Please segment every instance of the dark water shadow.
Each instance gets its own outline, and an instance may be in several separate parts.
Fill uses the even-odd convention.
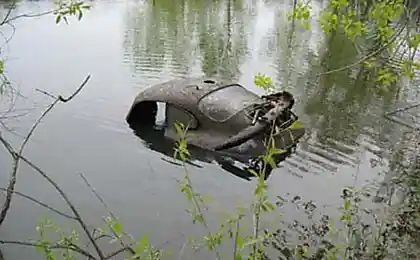
[[[172,140],[165,137],[165,127],[156,125],[152,126],[136,125],[131,125],[134,134],[142,140],[143,140],[146,147],[162,154],[169,158],[162,157],[163,161],[179,166],[183,166],[179,161],[174,158],[174,152],[175,142]],[[211,164],[215,162],[224,170],[242,179],[249,181],[255,176],[250,173],[248,166],[238,167],[234,160],[223,155],[222,153],[209,151],[195,146],[189,146],[189,150],[191,154],[191,159],[187,162],[188,164],[198,168],[202,168],[204,167],[196,163],[198,162]],[[281,157],[275,159],[280,163],[292,154],[291,150],[290,152],[281,155]],[[270,176],[271,172],[267,177],[268,178]]]

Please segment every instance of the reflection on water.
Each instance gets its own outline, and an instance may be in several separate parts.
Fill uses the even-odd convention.
[[[147,77],[158,77],[160,82],[163,77],[181,77],[200,74],[236,78],[252,89],[252,76],[247,73],[264,72],[276,79],[276,84],[279,88],[287,89],[296,95],[298,102],[296,109],[308,127],[307,138],[301,144],[296,154],[284,163],[290,172],[301,177],[310,174],[340,173],[345,175],[349,173],[355,179],[360,174],[369,175],[368,180],[384,170],[371,167],[371,173],[355,173],[359,165],[389,158],[393,144],[399,140],[401,126],[384,118],[383,113],[405,103],[403,99],[397,100],[399,93],[379,89],[364,69],[352,67],[332,73],[326,72],[342,68],[357,61],[358,49],[340,31],[327,39],[322,38],[319,28],[313,21],[311,31],[305,31],[298,24],[293,24],[286,19],[287,11],[292,7],[292,2],[285,4],[256,1],[215,1],[211,4],[204,4],[200,1],[161,1],[150,2],[131,9],[127,16],[128,32],[125,37],[126,62],[130,64],[136,77],[147,73]],[[318,3],[314,3],[314,10],[320,10]]]
[[[255,1],[215,1],[210,4],[204,4],[200,1],[174,1],[154,0],[131,9],[127,15],[127,30],[124,43],[126,62],[130,64],[136,77],[146,76],[160,79],[168,77],[181,77],[200,74],[236,78],[252,89],[252,75],[247,73],[262,72],[274,77],[277,87],[287,89],[296,95],[298,101],[296,109],[308,127],[307,138],[301,144],[296,154],[284,163],[291,173],[302,177],[308,174],[350,173],[354,179],[360,174],[369,175],[368,179],[380,173],[382,169],[372,168],[370,173],[354,173],[359,165],[385,159],[393,152],[387,152],[399,138],[400,126],[382,116],[385,112],[405,103],[403,99],[397,100],[398,93],[379,89],[364,69],[352,67],[332,73],[326,72],[344,67],[357,61],[358,49],[345,36],[342,32],[338,32],[328,39],[324,39],[316,23],[312,21],[312,31],[304,31],[299,23],[293,24],[285,18],[293,3],[278,3]],[[313,7],[315,12],[320,9],[320,4],[315,2]]]
[[[181,166],[180,162],[175,159],[174,152],[175,142],[172,140],[165,137],[165,126],[150,126],[132,125],[133,131],[144,143],[147,148],[165,155],[165,156],[162,160],[177,166]],[[256,176],[250,173],[248,167],[235,165],[234,161],[225,157],[197,147],[190,147],[191,160],[186,162],[193,167],[204,168],[196,163],[196,161],[207,163],[217,162],[223,170],[245,180],[249,181]],[[281,157],[276,158],[280,163],[293,153],[291,151],[282,155]],[[268,178],[271,173],[270,171],[267,175]]]
[[[142,75],[161,79],[162,74],[176,75],[178,77],[186,76],[193,72],[198,73],[203,73],[208,76],[218,75],[229,78],[237,78],[240,73],[240,67],[243,63],[246,46],[244,14],[240,11],[244,8],[240,0],[232,1],[215,2],[211,4],[205,4],[201,1],[192,0],[188,1],[176,1],[158,0],[150,2],[145,6],[141,2],[140,7],[131,9],[126,17],[128,29],[125,33],[124,46],[126,50],[125,56],[126,62],[131,64],[136,75]]]
[[[297,23],[294,29],[284,15],[292,7],[292,1],[234,0],[149,0],[145,1],[109,1],[93,2],[94,7],[81,22],[65,26],[56,26],[50,16],[16,23],[16,35],[10,46],[11,63],[7,69],[13,82],[22,86],[28,96],[32,98],[37,87],[56,93],[68,93],[88,73],[92,74],[91,83],[74,102],[57,109],[36,133],[27,153],[44,167],[55,173],[54,177],[65,184],[69,190],[79,190],[73,175],[76,170],[91,174],[90,179],[128,223],[140,232],[153,231],[155,236],[164,239],[168,232],[176,233],[189,225],[182,214],[184,199],[173,195],[168,203],[168,194],[178,194],[173,179],[182,176],[160,158],[173,150],[156,132],[138,132],[142,139],[151,139],[149,146],[140,141],[125,124],[124,119],[134,97],[142,88],[174,78],[205,75],[234,78],[247,87],[261,93],[253,87],[253,77],[258,71],[272,76],[278,88],[290,90],[296,97],[296,113],[309,129],[306,137],[301,140],[296,153],[282,163],[282,167],[273,173],[269,181],[274,193],[291,192],[300,193],[322,202],[329,202],[343,186],[386,177],[377,197],[383,196],[392,187],[386,184],[398,174],[394,165],[399,151],[404,150],[406,161],[414,154],[406,151],[418,136],[411,131],[383,117],[384,112],[406,104],[411,92],[394,93],[381,90],[369,78],[369,73],[357,67],[332,73],[324,73],[355,62],[358,50],[340,32],[325,40],[314,21],[312,31],[305,32]],[[219,174],[220,168],[204,162],[194,175],[198,189],[226,204],[248,198],[252,184],[233,178],[228,174]],[[32,217],[39,211],[17,206],[13,209],[24,217],[24,224],[15,222],[4,233],[17,236],[33,229]],[[62,201],[50,196],[40,180],[26,182],[23,177],[19,187],[60,205]],[[50,2],[20,2],[20,11],[45,10]],[[77,192],[74,198],[86,212],[101,212],[87,201],[85,193]],[[0,170],[5,173],[6,158],[2,155],[0,159]],[[141,203],[143,210],[133,212],[130,205]],[[24,117],[18,124],[28,126],[31,117]],[[0,175],[0,183],[5,183],[8,176]],[[318,10],[320,3],[313,1],[314,11]],[[140,227],[137,222],[140,217],[145,224]],[[114,186],[118,186],[122,193],[116,194]],[[41,98],[40,103],[45,104],[46,100]]]

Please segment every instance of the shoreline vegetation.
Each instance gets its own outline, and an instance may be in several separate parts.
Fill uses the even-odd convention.
[[[319,212],[315,205],[297,196],[289,200],[301,207],[307,215],[311,224],[304,224],[297,221],[285,228],[280,222],[276,231],[262,228],[262,215],[278,210],[286,201],[270,201],[268,194],[269,182],[264,181],[264,168],[272,162],[272,155],[284,152],[276,148],[271,135],[267,141],[267,152],[260,156],[264,164],[260,172],[251,171],[257,181],[253,191],[254,199],[253,204],[237,210],[235,215],[226,218],[217,230],[211,229],[206,216],[208,200],[195,190],[189,174],[188,161],[191,155],[185,137],[188,127],[178,123],[175,125],[179,139],[174,146],[174,158],[182,163],[184,171],[183,179],[179,181],[179,187],[192,206],[188,211],[194,225],[201,225],[207,231],[204,237],[190,243],[186,242],[176,259],[183,259],[186,246],[205,248],[211,252],[214,259],[300,259],[376,259],[417,259],[420,236],[420,182],[418,162],[411,162],[412,166],[402,171],[397,181],[404,190],[405,198],[396,205],[385,202],[378,210],[366,209],[362,206],[364,200],[372,199],[370,188],[344,187],[341,195],[342,203],[337,220]],[[116,214],[109,210],[109,215],[103,219],[106,226],[92,228],[85,221],[66,193],[48,174],[24,155],[24,149],[39,124],[57,105],[68,102],[82,94],[83,87],[88,87],[89,75],[70,97],[58,96],[39,90],[53,100],[29,131],[19,148],[15,148],[3,136],[0,129],[0,142],[12,159],[12,169],[9,184],[1,190],[6,196],[0,210],[0,227],[5,224],[9,210],[15,196],[23,197],[79,225],[82,231],[78,233],[74,230],[65,233],[59,226],[48,219],[39,222],[36,228],[40,238],[32,241],[13,241],[0,237],[0,248],[13,245],[34,247],[48,259],[75,259],[80,256],[90,259],[109,259],[124,254],[126,259],[161,259],[165,252],[151,245],[148,234],[135,239],[124,230]],[[420,64],[415,58],[420,41],[419,25],[420,4],[414,1],[390,0],[368,1],[328,0],[326,6],[320,13],[318,21],[328,42],[335,37],[344,37],[358,47],[358,61],[338,68],[329,68],[317,74],[317,78],[324,78],[337,73],[354,73],[357,78],[369,78],[371,83],[365,86],[397,94],[403,80],[413,81]],[[21,164],[25,164],[51,184],[69,207],[72,214],[62,212],[14,189]],[[9,6],[0,23],[0,28],[13,27],[14,20],[55,14],[56,23],[69,22],[70,17],[75,16],[79,21],[91,7],[84,2],[60,1],[55,9],[36,14],[11,15],[18,2],[5,2]],[[312,11],[310,2],[294,1],[288,19],[292,26],[311,30]],[[264,89],[267,94],[277,90],[271,78],[259,72],[255,77],[255,85]],[[1,85],[0,93],[3,97],[14,90],[4,71],[8,64],[1,59],[0,64]],[[84,176],[79,176],[107,210],[107,204]],[[104,239],[120,246],[114,252],[107,252],[100,245]],[[253,220],[252,233],[245,232],[242,225],[245,217],[250,215]],[[232,243],[231,253],[227,255],[219,248],[226,243]],[[91,250],[78,243],[82,236],[88,239]],[[291,233],[296,235],[295,241],[288,240]],[[275,249],[275,257],[266,253]],[[4,257],[0,250],[0,260]]]

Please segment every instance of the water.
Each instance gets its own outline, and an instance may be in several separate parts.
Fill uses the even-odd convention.
[[[66,104],[59,104],[39,127],[25,150],[25,155],[51,175],[69,195],[90,225],[101,224],[101,218],[106,212],[80,178],[79,173],[83,173],[133,235],[151,233],[152,241],[178,250],[183,242],[182,234],[202,234],[200,228],[193,227],[184,210],[187,206],[184,196],[179,191],[176,180],[183,177],[183,170],[162,160],[163,155],[146,147],[143,141],[134,135],[125,122],[125,117],[136,94],[147,86],[178,77],[219,74],[237,79],[242,84],[260,94],[261,90],[252,87],[254,74],[260,72],[271,75],[278,86],[292,92],[297,98],[295,111],[308,128],[308,132],[295,154],[273,173],[268,182],[272,195],[297,194],[321,204],[338,204],[342,186],[360,185],[373,180],[382,180],[388,171],[388,161],[398,147],[406,144],[401,132],[408,130],[384,118],[383,113],[398,105],[404,105],[413,94],[402,94],[398,101],[391,92],[385,94],[360,79],[352,79],[346,71],[315,77],[321,71],[320,60],[332,70],[355,62],[357,51],[340,37],[325,43],[315,21],[309,33],[298,27],[290,41],[288,37],[291,26],[285,17],[292,4],[258,0],[216,1],[156,1],[109,1],[91,2],[93,9],[86,14],[80,23],[70,18],[70,24],[55,25],[53,16],[18,20],[14,23],[16,32],[6,51],[7,59],[5,69],[9,78],[25,97],[18,98],[15,108],[26,115],[7,120],[7,124],[14,132],[6,135],[14,142],[20,142],[30,126],[49,103],[49,98],[37,91],[36,87],[54,94],[70,95],[88,74],[93,75],[88,84],[74,100]],[[196,190],[215,199],[214,208],[226,210],[233,208],[237,202],[250,203],[255,182],[247,182],[221,169],[215,164],[199,163],[203,168],[190,170]],[[27,201],[16,197],[9,215],[0,232],[2,238],[23,240],[35,236],[36,221],[42,216],[51,214]],[[60,197],[45,181],[22,164],[16,189],[68,212]],[[3,251],[5,259],[36,259],[37,254],[30,249],[9,246]],[[51,2],[19,2],[18,13],[35,12],[51,8]],[[5,184],[8,180],[9,158],[3,153],[0,158],[1,171],[0,182]],[[320,3],[315,3],[312,10],[320,10]]]

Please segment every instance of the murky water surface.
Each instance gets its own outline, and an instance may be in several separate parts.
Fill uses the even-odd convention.
[[[308,132],[298,147],[298,151],[273,173],[268,182],[272,195],[297,194],[321,204],[331,205],[338,202],[341,188],[346,185],[360,185],[373,180],[382,180],[387,173],[388,161],[396,150],[414,140],[403,135],[405,128],[384,118],[383,113],[416,97],[417,93],[402,93],[398,100],[391,95],[366,86],[362,77],[351,77],[346,71],[320,75],[324,71],[341,67],[354,62],[358,51],[341,36],[325,42],[315,20],[309,33],[297,24],[297,29],[291,34],[291,25],[286,18],[286,12],[291,9],[291,4],[257,0],[193,1],[157,1],[108,1],[92,2],[93,7],[80,22],[70,18],[70,24],[55,24],[53,16],[17,20],[14,24],[16,31],[6,50],[7,59],[5,68],[10,79],[23,96],[18,98],[12,114],[19,115],[6,121],[13,134],[7,133],[8,137],[18,144],[30,126],[51,100],[36,89],[64,95],[71,94],[89,73],[92,77],[90,82],[72,102],[58,105],[39,127],[25,150],[25,155],[49,173],[67,192],[89,223],[98,225],[106,211],[85,185],[79,174],[83,173],[129,230],[135,235],[148,232],[156,244],[167,242],[176,250],[182,243],[179,236],[201,232],[200,228],[193,228],[184,210],[187,204],[175,180],[183,178],[183,170],[162,160],[162,154],[147,147],[146,143],[134,135],[125,122],[125,117],[136,94],[149,85],[180,77],[218,74],[236,79],[242,84],[258,93],[263,92],[253,87],[254,73],[262,72],[272,76],[277,86],[292,92],[297,100],[295,111],[308,128]],[[190,170],[196,190],[215,199],[214,207],[226,210],[233,207],[237,202],[246,203],[250,201],[255,181],[248,182],[221,169],[217,164],[199,163],[202,167]],[[52,215],[22,198],[15,198],[7,223],[0,231],[0,236],[10,239],[34,238],[36,221],[39,217]],[[18,179],[17,189],[67,212],[64,202],[45,181],[22,164]],[[16,12],[21,13],[49,10],[51,3],[42,2],[21,2]],[[4,253],[6,259],[36,259],[32,251],[10,246]],[[4,187],[8,179],[9,159],[3,151],[0,160],[0,182]],[[314,13],[321,8],[314,3]],[[10,28],[5,31],[6,36],[13,32]]]

